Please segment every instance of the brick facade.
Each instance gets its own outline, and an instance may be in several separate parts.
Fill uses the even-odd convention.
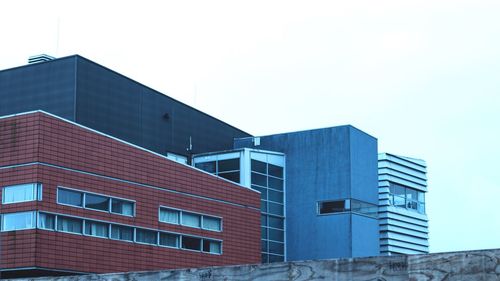
[[[40,112],[35,112],[0,119],[0,186],[39,182],[43,184],[43,200],[0,205],[1,214],[24,211],[40,211],[68,215],[114,223],[222,240],[222,255],[141,244],[104,238],[39,229],[11,231],[1,233],[0,249],[1,253],[0,264],[2,269],[31,268],[98,273],[238,264],[260,263],[260,197],[258,193],[192,168],[169,160],[161,156],[59,118]],[[93,210],[57,204],[57,187],[65,187],[114,197],[135,200],[135,217],[130,217]],[[218,232],[159,222],[159,206],[166,206],[214,216],[222,218],[222,231]]]

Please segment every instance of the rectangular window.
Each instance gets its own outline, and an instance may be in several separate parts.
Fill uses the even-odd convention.
[[[204,239],[203,242],[203,252],[219,254],[221,253],[221,243],[218,241],[216,241]]]
[[[100,222],[86,220],[85,223],[85,234],[88,235],[100,237],[108,237],[108,234],[109,228],[108,224]]]
[[[201,249],[201,239],[199,238],[191,237],[187,236],[183,236],[182,239],[182,248],[185,249],[200,251]]]
[[[85,208],[94,209],[96,210],[109,211],[109,198],[107,197],[91,194],[85,194]]]
[[[176,210],[161,208],[160,209],[160,216],[159,220],[162,222],[174,224],[179,224],[179,221],[180,211]]]
[[[41,200],[42,188],[42,184],[32,183],[24,184],[4,187],[2,191],[2,204],[14,203],[25,202],[30,201]]]
[[[238,158],[234,158],[236,159],[219,160],[218,163],[218,173],[230,171],[238,171],[240,168],[240,159]]]
[[[35,228],[35,212],[23,212],[19,213],[2,214],[2,231],[10,231],[27,229],[31,229]]]
[[[81,207],[83,206],[83,193],[81,192],[59,188],[57,192],[58,203]]]
[[[55,229],[55,215],[43,213],[39,213],[38,227],[42,229],[56,230]]]
[[[209,173],[213,173],[212,174],[216,173],[216,162],[214,161],[212,162],[197,163],[196,162],[195,167],[201,170],[203,170]]]
[[[141,229],[136,229],[136,242],[144,243],[149,244],[157,244],[157,232],[149,230]]]
[[[58,216],[57,221],[57,230],[60,231],[75,233],[81,234],[82,232],[82,224],[83,220],[81,219],[66,217]]]
[[[179,248],[179,235],[172,234],[168,233],[164,233],[160,232],[160,235],[159,244],[163,246]]]
[[[319,202],[318,205],[318,210],[319,214],[326,214],[342,212],[348,211],[348,206],[346,206],[346,200],[340,200],[336,201],[329,201]]]
[[[195,214],[191,213],[182,212],[182,225],[192,227],[200,228],[201,224],[200,223],[200,215]]]
[[[221,230],[221,219],[219,218],[204,216],[203,217],[203,228],[208,230],[219,231]]]
[[[133,241],[134,231],[135,230],[131,227],[118,225],[113,225],[112,223],[111,228],[111,238],[114,239],[128,241]]]
[[[127,201],[114,198],[111,199],[112,205],[111,212],[128,216],[133,216],[134,214],[134,203],[132,202]]]

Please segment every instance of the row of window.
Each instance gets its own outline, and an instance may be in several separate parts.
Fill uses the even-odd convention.
[[[135,203],[132,201],[106,196],[96,194],[87,192],[64,188],[57,188],[57,202],[61,204],[90,209],[128,216],[134,216],[135,211]]]
[[[30,211],[26,212],[3,214],[1,228],[2,231],[10,231],[36,228],[91,236],[154,245],[174,248],[197,251],[214,254],[222,254],[222,242],[216,240],[179,234],[146,229],[123,225],[114,224],[105,222],[41,212]],[[37,213],[38,215],[38,224],[37,221]]]
[[[176,209],[169,208],[165,207],[160,207],[159,216],[159,221],[165,223],[174,224],[191,227],[214,231],[222,231],[222,222],[221,218],[209,216],[203,214],[199,214]]]
[[[42,200],[42,184],[38,183],[29,183],[27,184],[23,184],[3,187],[2,192],[2,203],[5,204],[25,202],[38,200]]]
[[[378,214],[378,205],[373,204],[354,199],[346,199],[342,200],[334,200],[318,202],[317,207],[317,211],[319,215],[328,214],[346,212],[353,212],[358,213],[372,217],[377,218]]]

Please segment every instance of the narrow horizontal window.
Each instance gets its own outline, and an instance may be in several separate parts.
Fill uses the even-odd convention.
[[[85,208],[94,209],[96,210],[109,211],[109,198],[107,197],[91,194],[85,194]]]
[[[200,215],[194,214],[192,213],[182,212],[182,225],[192,227],[200,228],[201,224]]]
[[[332,213],[345,212],[349,210],[348,206],[346,206],[346,200],[339,200],[337,201],[329,201],[319,202],[318,204],[318,208],[319,214],[328,214]]]
[[[162,222],[174,224],[179,224],[179,221],[180,211],[176,210],[161,208],[160,209],[160,216],[159,220]]]
[[[179,235],[174,234],[164,233],[160,232],[159,244],[163,246],[173,247],[178,248],[179,246]]]
[[[117,225],[111,225],[111,238],[114,239],[128,241],[133,241],[134,239],[134,230],[132,227]]]
[[[67,217],[58,216],[57,221],[57,230],[66,232],[82,234],[82,225],[83,221],[82,219]]]
[[[21,212],[19,213],[11,213],[2,215],[2,231],[11,231],[18,230],[31,229],[35,228],[35,212]]]
[[[108,237],[109,225],[105,223],[93,221],[86,220],[85,223],[85,234],[88,235],[100,237]]]
[[[182,239],[182,248],[184,249],[200,251],[201,249],[201,240],[200,238],[185,236],[183,236]]]
[[[14,203],[25,202],[30,201],[41,200],[42,190],[42,185],[35,183],[31,183],[27,184],[24,184],[4,187],[2,191],[2,204]]]
[[[203,252],[205,252],[219,254],[221,253],[221,243],[218,241],[216,241],[204,239],[203,242]]]
[[[149,230],[141,229],[136,229],[136,242],[144,243],[149,244],[157,244],[157,232]]]
[[[217,231],[221,231],[221,219],[219,218],[204,216],[203,217],[203,228],[209,230]]]
[[[83,207],[83,193],[81,192],[59,188],[57,192],[57,195],[58,203],[70,205],[74,206]]]
[[[44,229],[55,230],[55,215],[43,213],[39,213],[38,226],[39,228]]]
[[[112,205],[111,212],[128,216],[133,216],[134,214],[134,203],[132,202],[127,201],[114,198],[111,199]]]
[[[57,202],[60,204],[64,204],[73,206],[78,207],[82,207],[88,209],[97,210],[121,215],[130,216],[134,216],[135,203],[131,201],[119,199],[113,197],[80,191],[62,188],[58,188],[57,193]]]

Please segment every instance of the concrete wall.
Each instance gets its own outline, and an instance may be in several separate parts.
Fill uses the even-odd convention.
[[[417,281],[438,280],[457,281],[482,280],[489,281],[500,280],[500,249],[432,254],[428,255],[394,256],[330,260],[280,263],[261,265],[250,265],[179,270],[171,271],[138,272],[96,275],[89,275],[69,277],[47,278],[39,278],[35,281],[53,280],[62,281],[112,280],[117,281],[134,280],[195,281],[210,281],[227,280],[236,281],[251,280],[255,281],[278,280],[292,280],[296,281],[305,280],[313,281],[318,280],[350,280],[354,281],[377,280],[404,281],[408,280]]]

